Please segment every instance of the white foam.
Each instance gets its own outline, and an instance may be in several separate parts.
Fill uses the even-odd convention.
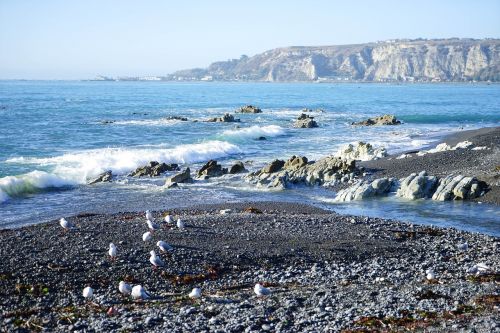
[[[281,127],[277,125],[259,126],[255,125],[250,127],[242,128],[227,130],[222,133],[224,137],[229,137],[245,139],[256,139],[260,137],[273,137],[280,136],[285,134],[285,130]]]
[[[36,170],[25,174],[17,176],[7,176],[0,179],[0,202],[3,202],[9,199],[9,197],[13,197],[29,193],[33,193],[41,189],[48,188],[55,188],[76,185],[75,181],[42,171]]]
[[[90,150],[66,154],[54,157],[46,158],[13,158],[5,162],[14,163],[34,164],[42,166],[52,168],[51,172],[57,176],[75,183],[84,184],[88,178],[94,177],[107,170],[111,170],[116,175],[126,174],[140,166],[147,164],[151,161],[155,161],[169,163],[195,163],[223,157],[240,152],[239,146],[223,141],[209,141],[204,143],[180,145],[172,148],[107,148]]]

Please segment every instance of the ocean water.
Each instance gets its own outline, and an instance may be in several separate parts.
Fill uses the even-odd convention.
[[[346,204],[331,203],[335,193],[321,189],[297,189],[281,192],[263,190],[241,181],[238,176],[228,176],[183,186],[178,190],[164,190],[162,186],[168,174],[160,178],[132,179],[126,176],[130,171],[153,160],[191,166],[192,171],[211,158],[228,165],[235,160],[244,160],[250,169],[256,169],[272,159],[301,155],[314,159],[333,153],[344,144],[361,140],[385,147],[391,153],[433,146],[446,134],[459,130],[500,125],[500,85],[434,84],[391,85],[387,84],[311,84],[118,82],[0,81],[0,228],[36,223],[84,212],[111,212],[166,208],[201,203],[216,203],[258,200],[283,200],[311,203],[344,213],[396,218],[415,223],[435,224],[500,235],[500,210],[494,206],[466,203],[437,203],[429,201],[403,202],[393,198]],[[260,114],[236,114],[242,123],[214,123],[167,120],[168,116],[183,116],[193,120],[202,120],[231,112],[244,104],[255,104],[265,111]],[[392,127],[351,127],[349,123],[385,113],[395,114],[405,124]],[[323,109],[322,113],[313,113],[321,127],[314,129],[293,129],[292,124],[302,108]],[[112,170],[117,177],[113,183],[86,185],[86,180],[106,170]],[[268,140],[258,140],[262,135]]]

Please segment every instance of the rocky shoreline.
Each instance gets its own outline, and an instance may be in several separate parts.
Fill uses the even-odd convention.
[[[152,241],[144,242],[140,236],[148,229],[144,213],[124,213],[108,215],[89,214],[66,218],[77,228],[65,233],[57,221],[0,232],[2,264],[0,275],[0,307],[2,332],[49,331],[54,332],[146,331],[199,332],[298,332],[339,331],[350,332],[415,330],[429,332],[451,331],[456,332],[493,332],[498,330],[500,269],[499,238],[449,229],[420,226],[382,219],[339,215],[313,207],[289,203],[264,202],[192,207],[188,209],[153,212],[154,221],[163,225],[152,234]],[[150,300],[135,301],[119,293],[118,285],[121,280],[144,287],[151,295]],[[172,252],[160,255],[166,265],[154,271],[148,260],[149,253],[161,239],[173,246]],[[185,221],[184,230],[162,222],[166,213]],[[252,290],[257,282],[272,290],[269,296],[257,296]],[[194,287],[201,287],[203,297],[193,300],[187,296]],[[112,261],[108,254],[108,245],[112,242],[117,246],[117,259]],[[81,294],[87,285],[94,289],[94,297],[87,301]]]

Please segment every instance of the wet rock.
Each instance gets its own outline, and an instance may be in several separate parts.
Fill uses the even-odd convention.
[[[257,138],[257,140],[262,141],[267,140],[267,138],[263,136],[261,136]]]
[[[289,187],[293,184],[301,184],[311,186],[324,184],[336,181],[345,175],[353,174],[354,171],[358,172],[355,166],[355,161],[347,161],[331,156],[319,160],[315,162],[309,162],[306,157],[302,157],[292,156],[289,160],[285,161],[279,160],[274,161],[260,170],[250,174],[246,177],[247,181],[261,185],[266,185],[270,187],[285,188]]]
[[[276,159],[266,166],[262,168],[261,173],[273,173],[278,171],[282,169],[285,164],[285,161]]]
[[[344,146],[335,153],[335,156],[344,159],[348,159],[364,161],[375,160],[387,156],[387,152],[385,148],[381,147],[375,149],[371,144],[359,141],[355,144],[349,144]]]
[[[399,189],[396,194],[397,196],[405,198],[412,200],[424,198],[431,198],[438,183],[437,177],[433,176],[427,176],[426,172],[424,170],[418,174],[414,173],[407,177],[401,180]]]
[[[154,177],[158,176],[165,172],[170,171],[178,171],[179,169],[178,164],[172,164],[160,163],[156,161],[151,161],[148,165],[137,168],[136,170],[129,174],[129,176],[134,177],[141,177],[145,176]]]
[[[216,177],[221,176],[226,173],[227,173],[227,169],[223,169],[221,165],[220,166],[216,160],[210,160],[204,165],[202,167],[199,171],[198,169],[197,176],[200,177],[205,177],[203,176],[210,177]]]
[[[461,200],[472,199],[483,195],[487,188],[488,187],[486,183],[478,180],[474,177],[469,177],[461,175],[453,176],[451,175],[439,180],[438,186],[432,197],[433,200],[441,201],[454,200]]]
[[[217,117],[208,119],[207,122],[240,122],[240,119],[235,119],[234,116],[228,113],[226,113],[221,117]]]
[[[170,116],[165,119],[167,120],[173,120],[184,121],[188,121],[188,118],[180,116]]]
[[[370,118],[366,120],[359,122],[354,122],[350,124],[352,125],[364,126],[383,125],[397,125],[401,124],[401,121],[397,120],[395,116],[386,114],[386,115]]]
[[[178,188],[179,187],[178,184],[179,183],[173,182],[174,183],[170,182],[166,182],[165,187],[166,185],[166,188],[170,189],[174,188]]]
[[[293,127],[298,128],[313,128],[318,127],[318,125],[316,121],[313,119],[315,118],[304,113],[302,113],[294,123]]]
[[[192,180],[189,167],[187,167],[184,171],[177,174],[168,178],[166,181],[165,186],[169,187],[170,186],[174,183],[183,183],[192,181]]]
[[[247,172],[243,163],[244,162],[238,161],[236,163],[231,166],[228,173],[231,174],[235,174],[240,173]]]
[[[252,114],[258,113],[262,113],[262,110],[259,108],[255,106],[251,105],[246,105],[237,110],[236,112],[241,113],[254,113]]]
[[[89,186],[90,185],[102,182],[111,182],[112,180],[112,172],[113,171],[109,170],[102,173],[95,178],[88,181]]]
[[[338,192],[335,198],[335,201],[342,202],[357,200],[360,200],[372,197],[385,195],[390,192],[394,185],[395,179],[391,178],[382,178],[372,181],[371,183],[367,182],[360,182],[348,188],[342,190]]]

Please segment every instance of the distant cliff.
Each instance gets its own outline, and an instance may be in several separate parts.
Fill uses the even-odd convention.
[[[397,40],[363,44],[330,46],[277,48],[251,57],[243,56],[239,59],[212,63],[208,68],[177,71],[168,77],[169,79],[180,80],[225,80],[285,82],[290,81],[395,81],[500,81],[500,39],[455,39],[425,40]]]

